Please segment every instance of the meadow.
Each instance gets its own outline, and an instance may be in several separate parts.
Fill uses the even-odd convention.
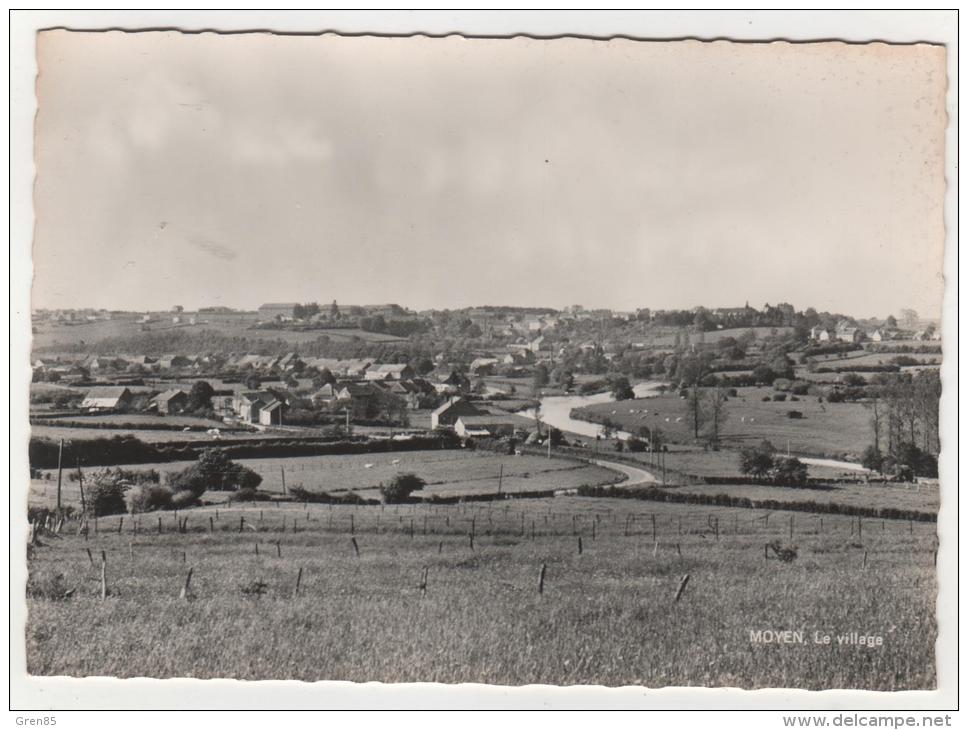
[[[101,518],[84,538],[72,521],[57,535],[42,535],[28,558],[26,649],[28,671],[34,675],[270,679],[521,684],[770,687],[894,690],[935,688],[935,525],[824,516],[616,500],[566,497],[457,505],[343,506],[286,504],[199,508],[172,514]],[[751,631],[804,631],[804,644],[754,643]],[[837,643],[836,637],[848,632],[883,637],[881,646]],[[766,545],[797,551],[793,562],[783,562]],[[834,637],[831,644],[813,643],[814,632]],[[175,525],[187,517],[184,533]]]
[[[754,500],[777,500],[785,503],[807,501],[835,504],[853,507],[876,507],[937,513],[940,507],[940,494],[938,485],[894,483],[872,484],[835,484],[809,488],[795,488],[748,484],[731,484],[683,485],[669,488],[678,493],[698,494],[714,496],[722,494],[734,497],[744,497]]]
[[[722,450],[716,451],[674,446],[662,456],[667,469],[702,477],[711,477],[724,476],[733,477],[740,476],[740,453],[735,450]],[[857,472],[849,472],[832,466],[808,464],[808,475],[813,478],[857,477]],[[656,458],[650,452],[624,452],[624,458],[631,458],[642,462],[644,466],[651,466],[658,470]]]
[[[814,396],[800,396],[797,401],[791,401],[789,393],[783,402],[764,402],[762,398],[776,393],[772,388],[751,387],[738,389],[739,395],[726,402],[727,419],[720,432],[724,446],[737,448],[756,444],[767,438],[778,449],[806,455],[837,457],[850,456],[857,457],[871,441],[870,414],[863,404],[855,403],[822,403]],[[578,409],[578,418],[582,412],[591,414],[597,422],[606,417],[623,430],[637,431],[641,426],[660,429],[668,440],[678,443],[690,443],[694,440],[685,400],[676,395],[668,395],[593,405]],[[790,410],[800,411],[803,418],[793,419],[786,417]]]
[[[436,450],[432,451],[394,452],[353,455],[296,457],[233,460],[258,472],[264,478],[259,490],[282,495],[284,478],[287,488],[299,486],[309,490],[337,493],[353,491],[367,498],[379,498],[378,484],[389,482],[400,473],[413,472],[429,484],[415,496],[450,496],[486,494],[509,493],[575,488],[581,485],[600,485],[618,482],[622,477],[619,473],[602,467],[566,460],[527,455],[505,456],[485,451]],[[29,503],[38,506],[53,506],[56,502],[56,480],[31,480]],[[193,461],[121,466],[137,470],[155,470],[162,474],[186,469]],[[79,483],[63,479],[62,484],[62,504],[80,506]],[[209,492],[205,499],[227,500],[229,494]]]

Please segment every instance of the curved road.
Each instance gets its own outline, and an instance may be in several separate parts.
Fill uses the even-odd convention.
[[[618,485],[624,487],[637,486],[643,484],[656,484],[659,480],[651,473],[642,469],[622,463],[600,460],[592,460],[593,463],[599,466],[623,473],[628,477],[625,481],[619,483]]]

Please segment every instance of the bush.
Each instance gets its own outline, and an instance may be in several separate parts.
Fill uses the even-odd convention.
[[[271,496],[265,492],[261,492],[253,488],[243,488],[233,493],[229,498],[230,502],[246,502],[267,501],[271,500]],[[296,487],[291,492],[295,495]],[[311,500],[302,500],[306,502]]]
[[[211,448],[203,451],[197,462],[184,470],[169,474],[169,483],[176,492],[190,491],[197,500],[207,489],[230,491],[242,489],[256,489],[262,481],[262,476],[247,467],[232,462],[221,449]]]
[[[380,491],[384,501],[387,503],[399,503],[408,501],[412,492],[422,489],[426,482],[422,479],[414,474],[410,473],[404,473],[396,476],[388,485],[380,487]]]
[[[629,453],[639,453],[647,450],[647,444],[644,440],[633,437],[626,440],[626,448]]]
[[[797,410],[791,410],[786,412],[786,416],[791,419],[803,419],[803,413]]]
[[[145,484],[133,487],[127,491],[126,498],[128,511],[132,513],[169,509],[172,502],[173,492],[170,487],[151,484]]]
[[[785,401],[787,397],[786,393],[777,393],[772,396],[772,400],[776,402],[781,402]]]
[[[791,388],[791,393],[795,395],[800,396],[806,395],[809,393],[810,385],[809,383],[801,382],[796,382]]]
[[[774,482],[778,485],[784,486],[801,487],[807,485],[808,473],[807,466],[794,457],[780,457],[775,459],[774,466],[771,472],[771,476]]]
[[[190,490],[176,491],[172,496],[170,504],[172,509],[183,509],[189,507],[196,506],[199,501],[197,496]]]
[[[775,449],[769,441],[763,440],[758,446],[744,449],[740,453],[740,470],[742,474],[760,478],[766,477],[770,472],[774,465],[773,453]]]
[[[125,491],[128,485],[108,474],[101,473],[95,475],[89,483],[85,485],[85,494],[86,512],[94,516],[100,516],[118,514],[123,514],[127,511],[125,501]]]

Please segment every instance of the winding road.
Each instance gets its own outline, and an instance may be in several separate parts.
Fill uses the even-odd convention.
[[[659,481],[655,475],[645,470],[622,463],[602,460],[594,460],[591,462],[601,467],[624,473],[628,479],[618,484],[623,487],[637,486],[643,484],[655,484]]]

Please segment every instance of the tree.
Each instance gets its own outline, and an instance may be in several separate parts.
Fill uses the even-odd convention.
[[[192,386],[189,395],[189,409],[193,411],[207,410],[212,408],[212,398],[215,392],[211,385],[206,381],[196,381]]]
[[[766,478],[774,467],[774,456],[775,449],[769,441],[763,440],[759,445],[742,449],[740,453],[740,470],[742,474],[758,478]]]
[[[786,486],[795,486],[799,487],[807,484],[808,474],[807,467],[798,459],[794,457],[781,457],[774,460],[774,465],[771,471],[771,476],[775,484]]]
[[[260,390],[262,382],[260,377],[256,374],[253,373],[246,376],[244,383],[245,387],[249,390]]]
[[[885,321],[885,327],[889,329],[896,329],[898,326],[898,321],[893,315],[889,315]]]
[[[549,374],[547,366],[543,363],[539,363],[534,369],[532,381],[532,385],[533,391],[537,394],[542,387],[546,386],[549,382]]]
[[[699,439],[700,431],[704,426],[708,415],[705,405],[705,398],[704,391],[697,386],[693,386],[686,394],[687,413],[693,426],[694,438]]]
[[[752,375],[754,382],[759,385],[772,385],[773,381],[777,378],[777,374],[768,365],[760,364],[754,368]]]
[[[863,451],[861,462],[863,466],[867,469],[880,472],[884,463],[884,459],[883,455],[878,447],[874,445],[870,445]]]
[[[339,308],[335,299],[334,299],[331,305],[330,310],[330,318],[334,320],[340,319],[341,316]]]
[[[327,368],[323,368],[313,379],[313,387],[319,389],[326,385],[336,383],[336,379],[333,373]]]
[[[633,399],[635,395],[627,377],[623,376],[617,376],[612,380],[611,389],[612,394],[616,401]]]
[[[901,319],[905,327],[912,328],[916,328],[919,322],[919,317],[918,312],[912,309],[903,309],[900,311]]]
[[[400,503],[408,501],[412,492],[420,490],[425,486],[426,481],[412,473],[402,473],[393,478],[389,484],[380,486],[380,491],[385,503]]]
[[[196,501],[208,489],[227,491],[236,491],[242,489],[256,489],[262,481],[261,475],[249,468],[231,461],[221,449],[211,448],[204,450],[196,462],[182,471],[169,473],[167,480],[175,492],[190,492]]]
[[[726,390],[720,387],[715,387],[710,390],[707,395],[707,404],[706,406],[708,414],[706,431],[709,441],[714,447],[718,447],[722,426],[726,422],[728,415],[726,404],[728,399]]]

